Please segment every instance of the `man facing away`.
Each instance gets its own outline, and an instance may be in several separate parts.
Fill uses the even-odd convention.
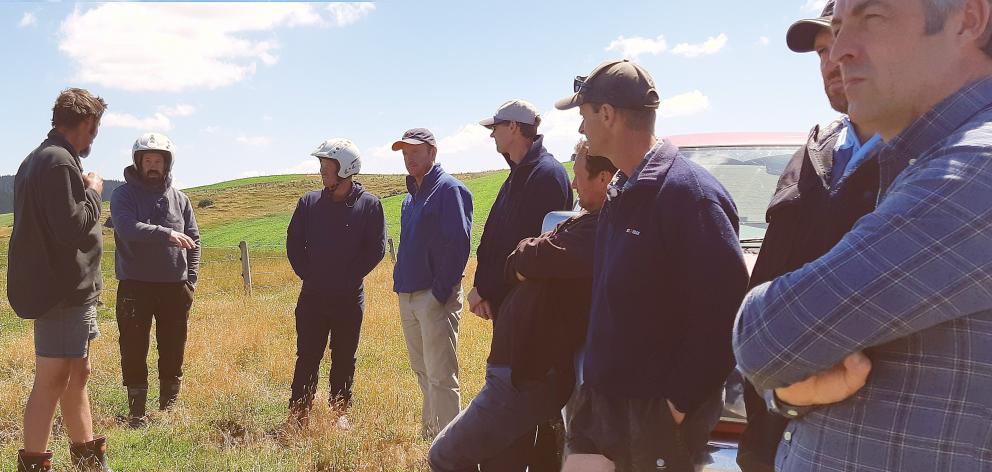
[[[106,437],[94,436],[89,399],[86,386],[90,372],[89,349],[91,341],[99,335],[96,312],[103,284],[100,266],[102,239],[100,220],[103,179],[95,173],[84,173],[81,159],[89,155],[107,104],[102,99],[83,89],[71,88],[60,93],[53,108],[52,128],[47,137],[21,164],[15,177],[14,206],[14,224],[9,247],[7,294],[13,310],[22,318],[33,319],[36,357],[35,381],[24,414],[24,448],[18,452],[17,472],[51,471],[53,453],[47,449],[57,406],[61,406],[63,422],[71,442],[70,457],[74,466],[80,469],[110,471],[105,462]]]

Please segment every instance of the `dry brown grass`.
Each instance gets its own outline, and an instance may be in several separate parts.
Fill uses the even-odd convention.
[[[419,438],[420,393],[408,363],[392,281],[392,265],[387,258],[366,280],[366,311],[359,351],[351,432],[335,429],[335,415],[326,406],[326,358],[311,427],[305,433],[285,436],[277,433],[285,417],[295,353],[294,307],[300,284],[281,255],[254,255],[256,293],[250,299],[242,294],[239,262],[222,262],[218,254],[208,254],[192,313],[186,356],[184,389],[176,412],[153,416],[150,426],[133,431],[118,426],[113,417],[126,411],[125,392],[121,386],[117,330],[113,315],[115,282],[109,280],[100,314],[101,337],[93,343],[91,358],[95,367],[90,386],[97,432],[109,436],[112,467],[118,471],[159,470],[290,470],[426,470],[424,459],[429,444]],[[29,322],[14,321],[8,306],[2,306],[0,317],[8,331],[0,333],[0,468],[11,471],[20,440],[21,416],[33,376],[33,340]],[[463,311],[459,348],[464,404],[476,394],[484,379],[484,366],[491,335],[491,325]],[[65,465],[67,444],[64,434],[58,434],[54,445],[57,463]],[[156,354],[148,356],[153,385]],[[471,260],[466,280],[470,282],[475,263]],[[151,392],[150,408],[158,394]]]

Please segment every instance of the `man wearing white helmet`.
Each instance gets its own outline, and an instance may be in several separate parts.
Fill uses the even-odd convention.
[[[329,405],[343,413],[350,405],[358,344],[364,308],[364,277],[378,265],[385,253],[386,231],[383,209],[378,198],[352,179],[360,172],[361,164],[359,149],[350,140],[335,138],[323,142],[311,155],[319,159],[323,189],[307,193],[300,199],[287,230],[287,255],[294,271],[304,281],[295,312],[297,336],[297,357],[290,401],[290,426],[306,427],[308,414],[315,396],[319,365],[330,341],[331,358]],[[342,416],[339,425],[346,425],[346,417]]]
[[[123,382],[128,394],[128,424],[135,427],[144,423],[148,384],[147,358],[152,321],[155,321],[160,385],[159,410],[173,408],[179,394],[189,313],[197,280],[200,257],[200,238],[190,199],[181,191],[172,186],[172,172],[175,156],[175,146],[169,138],[159,133],[145,133],[135,141],[132,151],[133,164],[124,169],[125,183],[114,191],[111,202],[116,248],[115,263],[118,286],[116,312],[119,331]]]

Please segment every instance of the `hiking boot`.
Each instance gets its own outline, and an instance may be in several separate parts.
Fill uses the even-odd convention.
[[[160,388],[159,411],[171,411],[175,406],[180,390],[180,382],[174,383],[162,383]]]
[[[53,455],[52,451],[47,451],[43,453],[28,453],[23,449],[18,450],[17,468],[17,472],[50,472],[52,469],[52,459]]]
[[[74,443],[70,445],[70,457],[73,467],[80,472],[112,472],[106,462],[106,437],[100,436],[91,441],[83,443]]]
[[[147,387],[143,388],[133,388],[129,387],[127,390],[128,396],[128,415],[125,421],[129,427],[134,428],[143,426],[147,420],[146,415]]]
[[[289,415],[287,422],[287,429],[290,431],[299,431],[304,430],[308,427],[309,419],[310,406],[303,403],[298,403],[290,406]]]

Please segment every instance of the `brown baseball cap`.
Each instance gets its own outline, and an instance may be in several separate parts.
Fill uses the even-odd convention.
[[[657,109],[660,103],[660,98],[652,78],[648,72],[637,64],[625,59],[604,62],[598,66],[587,76],[577,76],[573,83],[574,95],[554,103],[557,109],[564,110],[576,107],[588,102],[609,104],[619,108],[640,109]]]
[[[814,51],[815,36],[824,28],[831,28],[831,22],[835,7],[835,0],[828,0],[820,16],[816,18],[802,19],[792,24],[788,30],[786,38],[788,47],[795,52],[802,53]]]

